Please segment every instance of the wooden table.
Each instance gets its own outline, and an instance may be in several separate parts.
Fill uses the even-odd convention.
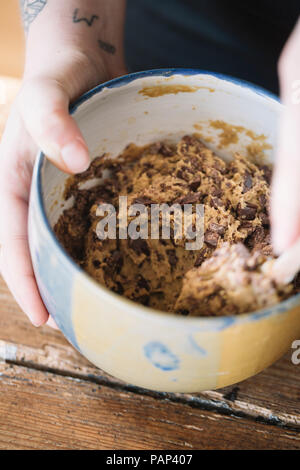
[[[216,391],[209,391],[193,395],[156,393],[131,386],[109,376],[89,363],[65,340],[61,333],[46,327],[37,329],[32,326],[17,306],[2,279],[0,279],[0,449],[162,449],[166,450],[219,449],[300,449],[300,366],[293,365],[291,361],[292,350],[276,364],[262,373],[235,386]],[[2,115],[8,111],[2,107]]]

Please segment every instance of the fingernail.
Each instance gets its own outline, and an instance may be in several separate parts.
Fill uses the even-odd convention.
[[[65,164],[69,170],[73,173],[80,173],[84,171],[90,166],[90,160],[87,148],[81,141],[77,140],[68,144],[62,148],[61,153],[62,158]]]

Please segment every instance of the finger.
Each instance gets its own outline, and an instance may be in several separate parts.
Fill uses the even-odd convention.
[[[299,189],[300,167],[300,139],[299,135],[300,123],[300,110],[287,108],[284,113],[281,124],[278,149],[272,188],[271,208],[272,236],[274,249],[277,254],[281,254],[285,250],[295,243],[300,236],[300,206]]]
[[[37,144],[52,162],[62,170],[69,173],[78,173],[86,170],[90,163],[90,159],[88,149],[83,137],[77,125],[69,113],[69,99],[67,94],[61,85],[54,80],[44,79],[31,80],[24,84],[19,100],[19,105],[24,123],[29,133]]]
[[[300,102],[299,98],[300,94],[299,67],[300,21],[299,21],[285,46],[280,58],[279,67],[280,88],[282,101],[285,106],[281,118],[279,133],[278,147],[272,189],[271,210],[272,232],[272,239],[275,252],[280,254],[294,244],[300,236],[300,206],[299,189],[300,167]]]
[[[0,176],[0,219],[2,248],[1,253],[1,269],[3,276],[17,301],[34,325],[39,326],[45,323],[48,318],[48,313],[40,296],[35,280],[29,251],[27,233],[28,199],[32,168],[31,156],[32,144],[22,125],[21,120],[17,112],[13,110],[1,143]]]
[[[26,240],[15,240],[9,245],[3,245],[1,252],[1,272],[3,277],[17,302],[21,308],[27,315],[34,326],[38,327],[46,323],[49,316],[38,291],[34,275],[31,266],[31,262]]]

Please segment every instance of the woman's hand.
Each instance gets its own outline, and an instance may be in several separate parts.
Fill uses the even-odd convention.
[[[86,144],[80,131],[68,111],[69,103],[89,89],[102,82],[126,72],[123,60],[122,41],[122,28],[124,12],[120,7],[122,2],[111,2],[111,0],[90,0],[61,2],[61,0],[53,0],[48,4],[43,1],[40,16],[31,26],[27,40],[27,56],[23,84],[11,111],[0,146],[0,242],[2,246],[1,253],[1,272],[18,303],[35,326],[40,326],[47,322],[54,326],[42,301],[35,280],[28,245],[27,224],[29,192],[34,161],[39,147],[57,167],[68,173],[76,173],[84,171],[89,165],[90,160]],[[74,7],[77,7],[76,19],[94,15],[95,21],[99,20],[97,28],[85,21],[74,21]],[[99,39],[114,44],[113,55],[99,49]],[[109,17],[115,18],[109,23]],[[46,38],[43,45],[41,38]],[[28,16],[32,24],[32,16]],[[80,3],[82,8],[78,10]]]
[[[282,101],[285,106],[281,120],[279,135],[278,149],[273,182],[271,210],[272,230],[273,242],[275,251],[280,254],[295,243],[300,237],[300,118],[300,20],[294,30],[281,56],[279,64],[279,73],[281,88],[281,95]]]

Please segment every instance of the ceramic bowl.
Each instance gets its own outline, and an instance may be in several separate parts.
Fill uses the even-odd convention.
[[[33,176],[30,202],[29,229],[30,248],[36,279],[45,305],[68,340],[87,358],[97,366],[116,377],[132,384],[150,389],[172,392],[195,392],[222,387],[238,382],[261,371],[282,356],[291,346],[293,340],[300,338],[300,299],[298,295],[268,309],[232,317],[188,318],[153,310],[130,301],[99,285],[72,261],[54,235],[52,228],[65,207],[69,207],[73,201],[63,201],[63,191],[67,176],[57,169],[41,153],[37,158]],[[71,113],[79,125],[87,142],[92,158],[107,151],[112,157],[119,154],[129,142],[142,145],[164,139],[177,139],[186,134],[198,132],[208,144],[227,158],[236,150],[250,154],[254,147],[272,161],[277,123],[281,105],[276,98],[260,88],[232,78],[196,70],[176,69],[172,70],[158,70],[134,74],[116,79],[97,87],[84,95],[72,106]],[[226,122],[232,131],[232,138],[226,140],[223,124],[219,126],[220,122]],[[223,149],[218,148],[223,141]]]

